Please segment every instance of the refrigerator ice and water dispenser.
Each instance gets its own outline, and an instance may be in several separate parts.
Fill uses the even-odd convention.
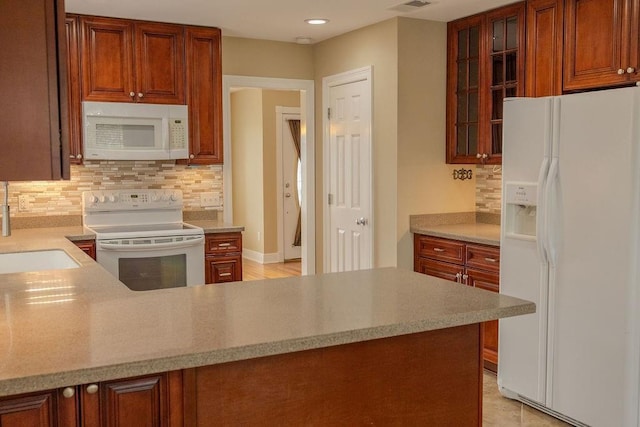
[[[506,237],[519,238],[527,240],[535,239],[536,233],[537,192],[538,183],[506,182],[504,191],[506,208],[505,216],[506,222],[505,227]]]

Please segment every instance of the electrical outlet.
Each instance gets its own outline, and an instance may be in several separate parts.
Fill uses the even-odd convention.
[[[23,212],[28,211],[29,207],[29,200],[27,195],[18,195],[18,210],[19,212]]]
[[[257,234],[257,240],[260,241],[261,239],[261,232],[258,231]]]
[[[202,193],[201,196],[201,207],[219,207],[220,205],[220,197],[218,193],[213,192],[209,192],[207,193]]]

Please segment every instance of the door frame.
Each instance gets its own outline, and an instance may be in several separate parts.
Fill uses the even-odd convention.
[[[278,237],[278,262],[284,262],[285,258],[284,225],[284,212],[283,208],[284,200],[282,191],[283,171],[282,154],[283,156],[283,141],[282,137],[283,127],[283,116],[289,114],[298,114],[301,118],[301,109],[298,107],[290,107],[276,106],[276,141],[277,181],[278,185],[277,200],[277,223],[279,228],[277,233]],[[303,201],[306,196],[303,190]],[[301,250],[304,250],[304,239]]]
[[[225,223],[232,223],[233,215],[232,176],[231,119],[230,115],[231,99],[231,88],[236,87],[279,90],[300,91],[301,141],[301,158],[304,200],[301,205],[302,227],[302,238],[303,242],[301,267],[303,275],[315,273],[315,167],[314,84],[313,80],[290,79],[229,75],[223,75],[222,81],[223,97],[223,146],[225,162],[223,169],[223,190],[224,194],[223,217]]]
[[[374,236],[375,219],[374,212],[374,194],[373,145],[374,139],[372,130],[373,120],[373,98],[372,65],[329,76],[322,79],[322,109],[323,143],[323,245],[323,272],[330,272],[331,262],[330,225],[330,210],[328,201],[330,186],[330,121],[327,117],[327,113],[330,106],[329,97],[330,89],[337,86],[364,81],[368,83],[371,116],[369,125],[370,145],[370,155],[368,160],[370,164],[370,183],[371,193],[369,210],[370,214],[368,232],[369,232],[371,268],[375,267],[374,249],[375,243]]]

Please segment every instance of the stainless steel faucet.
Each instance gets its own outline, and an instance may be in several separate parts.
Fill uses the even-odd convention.
[[[4,190],[4,202],[2,205],[2,237],[6,237],[11,235],[10,222],[10,208],[8,198],[8,187],[9,183],[6,181],[3,182]]]

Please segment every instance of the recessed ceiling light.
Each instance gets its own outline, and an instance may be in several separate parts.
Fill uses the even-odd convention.
[[[312,25],[320,25],[328,23],[329,21],[328,19],[320,18],[313,18],[311,19],[306,19],[305,22]]]

